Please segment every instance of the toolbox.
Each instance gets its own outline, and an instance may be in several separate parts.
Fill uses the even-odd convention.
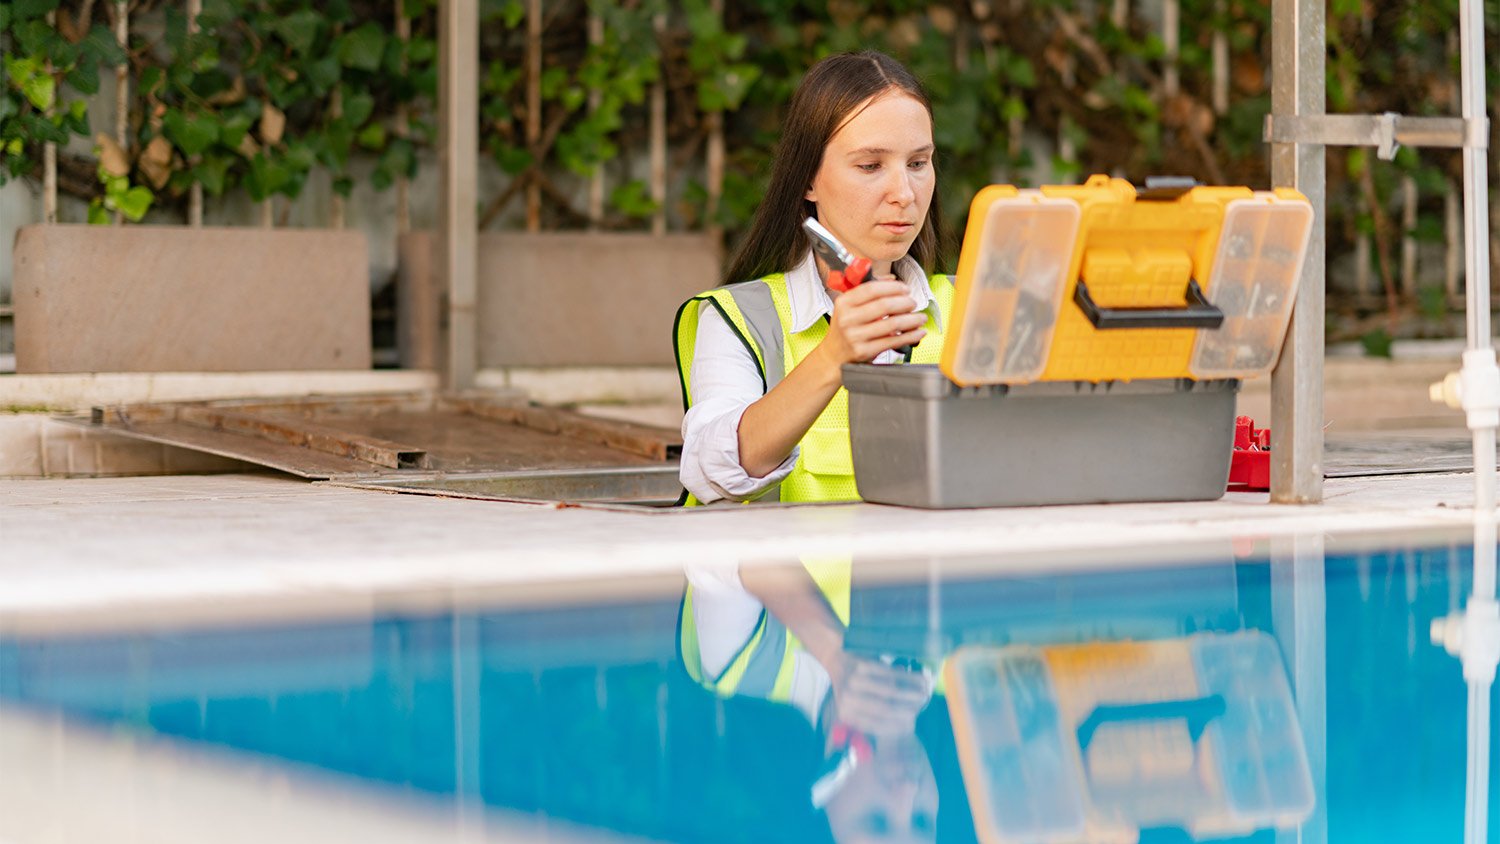
[[[1293,829],[1311,814],[1315,798],[1305,746],[1277,645],[1265,632],[1201,633],[1184,638],[1042,646],[969,646],[956,651],[944,667],[944,680],[963,776],[979,840],[987,844],[1074,844],[1137,841],[1143,829],[1182,829],[1195,840],[1247,835],[1266,828]]]
[[[1285,336],[1313,220],[1311,205],[1296,191],[1151,183],[1142,192],[1123,180],[1096,175],[1082,185],[1023,190],[1003,185],[986,187],[974,197],[961,253],[941,365],[845,365],[853,464],[859,493],[865,501],[933,508],[1216,499],[1225,491],[1234,439],[1235,398],[1241,379],[1270,373]]]

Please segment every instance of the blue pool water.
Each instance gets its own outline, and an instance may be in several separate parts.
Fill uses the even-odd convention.
[[[677,651],[679,592],[674,586],[613,603],[471,610],[274,626],[0,639],[0,702],[30,710],[63,711],[80,719],[305,764],[363,781],[651,838],[675,841],[829,841],[829,823],[809,800],[809,787],[824,769],[823,742],[805,717],[787,705],[742,697],[717,698],[688,678]],[[1169,639],[1207,632],[1263,631],[1277,641],[1295,689],[1294,638],[1323,638],[1326,725],[1303,724],[1315,777],[1326,738],[1326,784],[1317,791],[1314,819],[1334,842],[1461,841],[1463,832],[1466,692],[1457,660],[1429,642],[1428,625],[1460,605],[1469,585],[1473,549],[1456,545],[1389,550],[1321,559],[1322,616],[1295,619],[1288,591],[1298,579],[1281,563],[1225,558],[1132,571],[987,574],[982,560],[911,562],[904,579],[888,564],[868,580],[855,562],[847,648],[926,659],[964,643],[1044,643]],[[972,841],[976,838],[947,707],[940,695],[918,717],[916,734],[931,761],[941,808],[915,826],[916,840]],[[1181,828],[1145,829],[1144,841],[1192,841]],[[858,832],[870,841],[888,832],[881,821]],[[1274,841],[1273,829],[1232,840]],[[963,574],[929,578],[932,567]]]

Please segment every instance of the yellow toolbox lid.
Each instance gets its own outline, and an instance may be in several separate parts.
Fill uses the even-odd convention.
[[[973,200],[960,258],[952,320],[940,369],[955,383],[966,386],[1056,381],[1105,381],[1168,378],[1214,379],[1250,377],[1272,369],[1284,338],[1313,219],[1311,205],[1295,191],[1256,192],[1241,186],[1138,191],[1126,181],[1096,175],[1080,186],[1049,186],[1030,191],[1000,184],[982,189]]]

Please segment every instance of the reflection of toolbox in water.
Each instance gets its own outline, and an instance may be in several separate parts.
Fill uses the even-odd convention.
[[[1204,500],[1223,494],[1232,449],[1235,395],[1240,379],[1270,372],[1285,336],[1312,221],[1312,207],[1294,191],[1254,192],[1247,188],[1135,189],[1124,181],[1095,176],[1086,185],[1021,191],[1007,185],[984,188],[972,202],[940,373],[931,367],[845,366],[854,466],[860,494],[869,501],[928,507],[969,507],[1141,500]]]
[[[987,843],[1134,842],[1146,828],[1181,828],[1197,839],[1249,834],[1259,829],[1295,827],[1313,811],[1314,795],[1304,745],[1278,650],[1270,636],[1254,631],[1229,634],[1201,634],[1182,639],[1040,647],[969,647],[955,653],[944,669],[948,698],[963,775],[980,840]]]

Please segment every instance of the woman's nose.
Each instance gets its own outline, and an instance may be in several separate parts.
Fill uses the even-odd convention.
[[[916,192],[912,183],[913,176],[903,168],[893,169],[894,177],[894,182],[888,186],[888,201],[903,207],[910,204],[915,200]]]

